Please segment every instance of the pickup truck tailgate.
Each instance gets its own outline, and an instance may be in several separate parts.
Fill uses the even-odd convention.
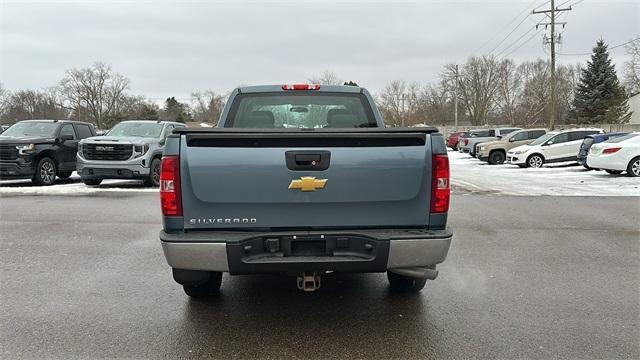
[[[428,225],[431,181],[431,147],[429,134],[418,132],[387,133],[381,132],[344,131],[320,132],[307,132],[231,133],[190,133],[181,135],[180,155],[182,199],[184,205],[184,229],[239,228],[295,228],[404,227]]]

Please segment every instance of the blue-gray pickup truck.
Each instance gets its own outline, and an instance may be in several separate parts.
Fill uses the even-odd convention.
[[[292,85],[239,87],[232,92],[216,128],[178,128],[168,137],[161,163],[160,192],[163,223],[160,239],[167,262],[172,268],[174,280],[192,297],[210,296],[220,290],[222,275],[277,273],[295,276],[298,288],[309,292],[320,288],[321,276],[333,272],[386,272],[392,291],[419,291],[438,274],[436,265],[445,261],[453,234],[446,225],[450,194],[449,165],[444,139],[436,128],[386,128],[370,94],[359,86]]]

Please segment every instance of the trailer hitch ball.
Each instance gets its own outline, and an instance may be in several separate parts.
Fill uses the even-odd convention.
[[[321,285],[320,276],[316,272],[310,273],[305,272],[300,275],[298,275],[297,280],[297,288],[306,292],[311,292],[319,289]]]

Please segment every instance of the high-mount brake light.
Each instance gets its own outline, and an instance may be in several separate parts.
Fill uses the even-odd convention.
[[[612,154],[617,152],[623,148],[620,147],[616,147],[612,148],[605,148],[602,152],[602,154]]]
[[[432,178],[431,205],[430,203],[431,213],[445,213],[449,210],[450,196],[450,172],[448,156],[446,155],[433,155],[432,162]]]
[[[285,90],[319,90],[321,85],[317,84],[289,84],[287,85],[282,85],[282,89]]]
[[[166,155],[161,158],[160,185],[161,208],[164,216],[183,216],[182,207],[181,194],[180,175],[179,156],[175,155]]]

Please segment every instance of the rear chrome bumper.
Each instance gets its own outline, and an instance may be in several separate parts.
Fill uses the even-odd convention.
[[[331,270],[349,272],[381,272],[386,270],[419,268],[433,266],[446,260],[453,234],[450,230],[425,231],[421,234],[414,234],[396,230],[376,231],[310,233],[307,241],[316,243],[324,239],[334,247],[331,252],[323,255],[313,254],[289,254],[279,251],[272,254],[267,251],[260,251],[256,254],[251,254],[251,249],[262,248],[264,241],[270,239],[281,239],[283,247],[289,246],[284,239],[289,239],[288,235],[278,233],[273,235],[253,233],[246,238],[230,242],[222,241],[207,241],[206,233],[169,234],[162,231],[160,235],[163,251],[168,264],[174,268],[182,269],[227,272],[234,274]],[[345,243],[343,251],[335,244],[336,239]]]

